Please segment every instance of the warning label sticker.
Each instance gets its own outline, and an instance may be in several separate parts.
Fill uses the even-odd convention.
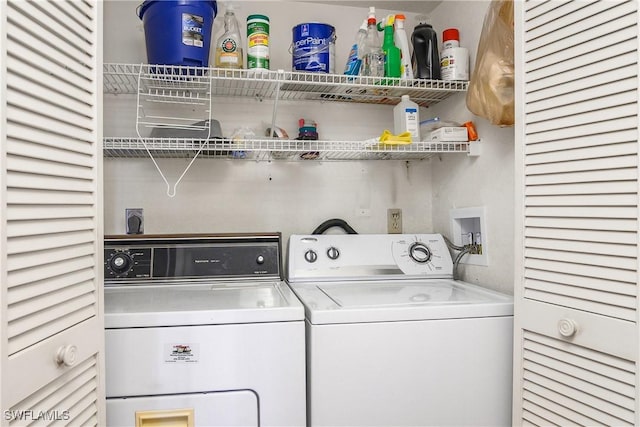
[[[163,354],[165,363],[195,363],[199,362],[199,348],[198,344],[188,343],[182,343],[178,344],[173,343],[169,344],[165,344],[165,348]]]

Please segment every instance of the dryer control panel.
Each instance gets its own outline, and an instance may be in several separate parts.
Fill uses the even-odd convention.
[[[196,235],[156,236],[148,236],[141,237],[131,237],[109,236],[105,237],[104,261],[104,275],[106,284],[122,284],[126,282],[142,283],[152,280],[170,281],[183,280],[202,280],[259,278],[281,279],[281,244],[279,235],[227,235],[205,236]]]
[[[443,237],[439,234],[401,234],[369,235],[350,234],[346,235],[292,235],[289,240],[288,269],[288,277],[290,281],[330,278],[343,280],[405,278],[451,278],[453,273],[453,262]]]

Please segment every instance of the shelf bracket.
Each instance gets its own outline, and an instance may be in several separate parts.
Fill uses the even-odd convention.
[[[481,140],[477,139],[479,140],[473,141],[469,141],[468,146],[468,150],[467,155],[470,157],[477,157],[481,155],[482,151],[482,145]]]
[[[281,87],[283,80],[284,74],[284,70],[278,68],[276,78],[276,88],[275,97],[274,101],[272,114],[271,127],[270,126],[271,131],[269,137],[275,137],[276,121],[277,113]]]

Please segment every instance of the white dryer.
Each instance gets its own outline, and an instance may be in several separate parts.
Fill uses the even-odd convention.
[[[114,236],[105,238],[105,298],[107,422],[108,426],[183,425],[214,427],[249,426],[302,426],[305,422],[305,332],[303,307],[281,278],[281,246],[280,235],[254,235]]]
[[[393,427],[426,426],[511,426],[513,303],[512,297],[452,279],[452,260],[442,236],[434,234],[417,235],[293,235],[289,241],[288,264],[289,283],[305,306],[307,335],[308,425],[312,427],[329,426]]]

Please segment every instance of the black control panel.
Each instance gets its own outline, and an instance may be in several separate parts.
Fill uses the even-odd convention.
[[[141,239],[105,238],[104,261],[104,275],[106,284],[130,281],[187,279],[227,279],[257,277],[267,277],[281,279],[281,252],[280,235],[271,237],[235,238],[196,237],[192,238],[180,237],[170,238],[166,237]]]
[[[152,248],[136,248],[127,246],[118,248],[105,248],[104,258],[105,262],[105,269],[104,274],[105,280],[110,279],[128,278],[127,279],[151,278]]]

